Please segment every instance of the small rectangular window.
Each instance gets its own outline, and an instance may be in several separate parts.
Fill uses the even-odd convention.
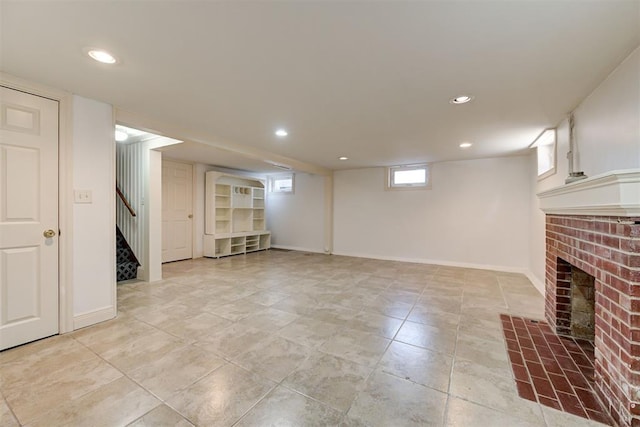
[[[537,174],[539,180],[551,175],[555,173],[556,169],[556,129],[548,129],[539,135],[531,146],[531,148],[537,148]]]
[[[388,189],[422,189],[429,188],[430,182],[429,170],[428,165],[413,165],[411,166],[397,166],[387,168],[387,176],[386,185]]]
[[[281,174],[269,177],[269,191],[273,193],[294,193],[294,176],[293,172],[288,174]]]

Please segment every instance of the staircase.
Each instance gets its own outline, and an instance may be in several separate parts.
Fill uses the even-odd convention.
[[[137,269],[140,264],[134,254],[119,228],[116,225],[116,241],[117,245],[116,249],[117,265],[117,280],[118,282],[137,278]]]

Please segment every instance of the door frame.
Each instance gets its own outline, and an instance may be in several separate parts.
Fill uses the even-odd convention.
[[[191,230],[192,240],[191,244],[192,248],[192,255],[190,259],[196,259],[196,228],[195,226],[197,217],[196,210],[196,185],[197,181],[196,168],[196,163],[179,159],[175,159],[164,155],[164,152],[159,151],[162,155],[161,162],[168,161],[175,163],[179,163],[189,165],[192,167],[191,186],[192,184],[191,193],[191,199],[192,223]],[[162,227],[162,221],[161,224]]]
[[[58,293],[59,299],[58,324],[59,334],[70,332],[74,330],[73,312],[73,219],[73,183],[72,118],[72,94],[53,88],[26,80],[0,71],[0,85],[8,88],[57,101],[59,105],[58,114],[59,129],[58,142],[58,188],[58,226],[60,232],[58,238],[59,250],[58,271]]]

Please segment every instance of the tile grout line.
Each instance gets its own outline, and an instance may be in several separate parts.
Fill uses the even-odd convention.
[[[23,426],[24,424],[21,423],[18,419],[18,418],[13,409],[6,398],[2,392],[1,390],[0,392],[0,397],[2,397],[3,401],[5,404],[10,413],[13,417],[16,422],[19,426]]]
[[[456,359],[458,347],[458,337],[460,329],[461,317],[461,313],[458,316],[458,321],[456,327],[456,338],[455,340],[449,377],[447,388],[445,405],[442,417],[443,426],[446,425],[446,421],[448,414],[450,401],[452,396],[451,391],[451,385],[453,381],[454,374],[454,370],[456,365]],[[463,287],[460,297],[460,304],[461,310],[464,300],[464,296],[465,290]]]
[[[411,313],[417,306],[421,298],[424,298],[430,290],[440,290],[453,289],[453,287],[434,287],[429,284],[423,286],[420,292],[416,293],[417,297],[413,302],[407,314],[402,318],[400,320],[398,328],[390,339],[386,337],[383,338],[388,340],[378,358],[372,359],[371,360],[376,362],[371,366],[367,365],[365,366],[370,370],[366,377],[363,381],[359,391],[356,391],[354,399],[351,402],[348,408],[344,411],[337,411],[341,416],[342,420],[345,420],[347,414],[353,407],[354,403],[358,401],[359,396],[376,371],[383,372],[390,377],[394,377],[412,384],[418,385],[422,388],[435,390],[439,392],[443,392],[427,385],[420,384],[410,379],[403,378],[382,369],[382,362],[385,356],[394,342],[409,346],[418,348],[427,352],[436,353],[440,353],[430,348],[426,348],[397,340],[397,337],[404,326],[405,327],[408,323],[406,322],[413,322],[408,319],[411,315]],[[242,419],[246,419],[247,416],[254,411],[256,407],[264,402],[267,397],[276,389],[281,386],[285,389],[304,397],[309,400],[316,402],[323,407],[335,410],[332,406],[291,388],[283,383],[290,377],[291,373],[290,373],[278,382],[270,380],[258,373],[255,373],[251,370],[240,365],[235,361],[239,358],[228,356],[221,356],[216,352],[207,350],[224,362],[219,366],[195,379],[190,385],[181,387],[181,388],[175,391],[173,395],[168,397],[167,400],[170,400],[176,394],[181,392],[194,384],[199,382],[217,370],[223,368],[224,366],[231,365],[250,373],[257,376],[257,378],[264,378],[270,381],[270,383],[274,385],[266,391],[262,397],[261,397],[235,421],[232,423],[235,425],[240,423]],[[459,313],[455,328],[448,329],[455,334],[451,354],[445,353],[447,357],[451,357],[451,367],[449,371],[447,387],[445,392],[446,398],[442,407],[442,418],[441,422],[445,424],[453,400],[451,395],[453,375],[456,364],[457,351],[462,351],[463,347],[462,342],[458,342],[459,334],[463,329],[463,325],[461,322],[461,316]],[[101,359],[134,383],[166,405],[166,400],[161,399],[132,378],[121,370],[110,363],[108,361],[85,345],[76,340],[78,343],[87,348]],[[167,334],[181,341],[181,345],[201,348],[197,345],[197,341],[190,341],[186,340],[180,336],[172,334],[154,325],[148,323],[132,315],[134,319],[142,324],[145,324]],[[472,296],[473,290],[470,286],[466,291],[464,287],[471,282],[470,278],[471,274],[469,273],[462,279],[463,288],[461,293],[455,298],[462,304],[467,296]],[[194,277],[200,274],[204,274],[204,272],[194,266],[203,264],[201,263],[192,263],[192,266],[187,269],[189,275]],[[505,413],[505,412],[463,398],[459,398],[462,400],[473,403],[475,405],[489,409],[496,412]],[[435,272],[440,271],[441,268],[430,270],[429,274],[425,274],[424,276],[429,278],[427,282],[431,284],[431,280],[434,276]],[[268,288],[260,288],[251,294],[252,295],[265,289],[277,290],[277,284]],[[308,271],[315,271],[314,269],[317,264],[308,261]],[[325,270],[327,271],[330,269],[323,269],[320,273],[307,275],[311,278],[319,277]],[[313,348],[320,354],[329,354],[322,350],[318,346]],[[191,287],[191,289],[202,289],[201,283],[198,284]],[[366,308],[360,307],[357,312],[362,313],[366,312]],[[300,363],[304,363],[310,357],[308,353]],[[227,263],[227,267],[225,271],[232,271],[231,264]],[[265,280],[269,275],[265,274],[260,276],[261,280]],[[157,405],[156,408],[152,409],[145,414],[138,418],[139,419],[159,407]],[[369,335],[381,336],[377,333],[365,332]],[[176,410],[176,414],[188,420],[180,412]],[[501,288],[502,297],[506,302],[505,298],[504,289]],[[336,355],[330,355],[342,360],[342,356]],[[270,335],[277,336],[274,332],[266,331]],[[215,281],[215,278],[210,278],[205,282]],[[388,285],[385,290],[391,289],[391,285]],[[175,409],[168,405],[166,406],[174,411]],[[412,280],[414,279],[408,276],[407,280]],[[381,316],[386,316],[386,314],[378,313]],[[376,292],[381,293],[379,289],[376,288]],[[388,280],[392,281],[393,277],[389,277]],[[359,362],[353,362],[349,360],[349,362],[360,364]],[[418,324],[425,325],[420,322],[415,322]],[[445,277],[457,277],[446,275]],[[131,304],[131,308],[135,308],[135,306]],[[293,372],[297,371],[296,367]],[[343,270],[335,270],[339,272]],[[338,277],[338,273],[336,273],[336,277]],[[308,290],[308,286],[304,288]],[[436,296],[436,292],[432,295]],[[397,318],[393,316],[388,317]],[[238,299],[241,300],[245,297]],[[469,320],[473,321],[470,317]],[[186,287],[189,285],[183,285]],[[432,324],[426,324],[429,326]]]
[[[193,424],[193,422],[184,414],[177,409],[167,403],[174,396],[193,385],[214,372],[223,367],[227,363],[224,363],[218,367],[199,377],[190,384],[175,391],[165,400],[125,372],[114,365],[92,349],[72,336],[71,338],[90,351],[107,364],[122,374],[122,376],[128,379],[160,402],[160,404],[151,409],[150,412],[160,406],[165,405],[173,410],[183,418]],[[180,348],[188,347],[194,343],[185,342]],[[156,330],[167,333],[167,332],[153,325],[147,325],[154,327]],[[97,390],[97,389],[80,396],[74,400],[85,396]],[[121,378],[117,378],[110,382],[100,387],[100,388],[117,380]],[[167,353],[175,352],[175,348]],[[135,319],[141,322],[147,324],[138,319]],[[180,337],[175,337],[180,339],[183,341]]]
[[[578,404],[584,415],[579,417],[589,420],[599,421],[599,419],[592,418],[590,411],[587,407],[582,398],[576,391],[576,386],[566,375],[567,370],[560,363],[558,357],[568,357],[579,371],[568,370],[581,376],[584,382],[588,385],[589,390],[578,387],[579,389],[591,392],[592,397],[596,397],[596,402],[601,405],[598,411],[594,410],[591,412],[599,412],[604,418],[608,418],[601,403],[597,397],[590,381],[587,380],[579,366],[570,356],[571,353],[564,343],[563,337],[553,334],[553,332],[546,322],[541,323],[537,322],[535,327],[544,342],[545,346],[553,356],[553,360],[559,369],[563,372],[562,377],[569,385],[572,391],[571,396]],[[513,319],[517,318],[525,323],[525,329],[527,335],[532,342],[535,348],[536,354],[541,361],[540,346],[533,338],[530,328],[526,326],[529,319],[517,316],[508,316],[511,320],[510,324],[516,329]],[[560,355],[555,351],[551,349],[548,335],[546,332],[548,328],[550,332],[558,341],[565,354]],[[555,386],[554,382],[550,381],[551,386],[562,412],[576,415],[575,413],[567,410],[564,400],[560,399],[559,391]],[[543,363],[544,372],[548,380],[551,379],[549,371]],[[580,352],[584,354],[584,349],[577,344],[573,338],[571,338],[572,342],[580,348]],[[536,399],[544,396],[539,394],[535,386],[534,388]],[[547,416],[544,421],[548,424]],[[503,329],[506,335],[506,331],[503,324]],[[512,368],[515,363],[512,360]],[[527,359],[522,359],[527,363]],[[540,403],[545,406],[550,406]],[[515,335],[518,337],[521,335]]]

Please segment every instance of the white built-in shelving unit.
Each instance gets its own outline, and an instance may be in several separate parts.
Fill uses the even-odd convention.
[[[218,257],[241,254],[262,250],[270,248],[270,232],[265,229],[266,220],[265,215],[265,190],[263,181],[248,177],[236,176],[214,171],[206,172],[206,199],[204,253],[206,257]]]

